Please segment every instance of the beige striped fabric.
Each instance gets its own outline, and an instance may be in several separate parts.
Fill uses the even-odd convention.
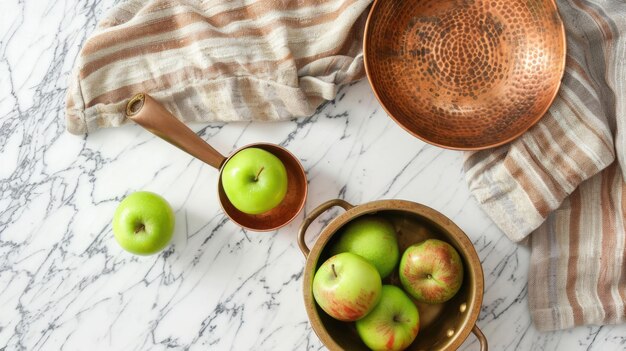
[[[69,84],[66,107],[66,127],[71,133],[80,134],[125,123],[124,106],[129,97],[138,92],[149,92],[175,114],[186,121],[230,121],[253,120],[268,121],[311,115],[320,104],[335,97],[338,86],[360,78],[364,75],[362,59],[362,36],[365,12],[372,0],[207,0],[129,0],[117,6],[104,18],[82,49]]]
[[[541,330],[562,329],[585,324],[610,324],[626,322],[626,185],[624,178],[626,166],[626,3],[622,0],[559,0],[558,4],[567,32],[568,57],[562,87],[556,100],[545,117],[527,133],[509,145],[497,149],[467,154],[465,164],[466,178],[472,193],[495,222],[514,241],[529,239],[532,251],[528,285],[530,310],[536,327]]]

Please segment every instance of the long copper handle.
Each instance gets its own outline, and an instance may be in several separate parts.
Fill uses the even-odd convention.
[[[127,104],[126,113],[126,117],[132,120],[160,138],[170,143],[189,154],[219,170],[226,159],[226,158],[207,143],[173,115],[161,104],[146,93],[140,93],[133,96]]]
[[[307,230],[309,226],[317,217],[330,208],[335,206],[339,206],[345,209],[346,211],[354,207],[354,206],[344,200],[340,199],[333,199],[321,204],[316,208],[306,217],[301,226],[298,233],[298,244],[301,250],[305,257],[307,257],[310,251],[306,244],[305,239],[305,235]]]
[[[477,339],[478,339],[481,346],[480,351],[488,351],[488,345],[486,337],[478,327],[477,325],[474,325],[472,331],[475,335]]]

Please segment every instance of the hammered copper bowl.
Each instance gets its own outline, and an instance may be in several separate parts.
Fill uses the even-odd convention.
[[[498,146],[515,139],[533,125],[544,115],[556,96],[564,70],[566,53],[565,32],[554,0],[376,0],[367,19],[364,42],[365,67],[369,81],[381,105],[396,122],[414,136],[435,145],[452,149],[475,150]]]
[[[335,234],[341,231],[342,227],[357,217],[375,214],[386,217],[393,224],[398,234],[398,239],[401,253],[410,245],[430,238],[436,238],[446,241],[457,249],[464,263],[464,279],[460,291],[450,300],[443,304],[433,305],[417,303],[420,316],[420,331],[415,341],[409,346],[408,350],[436,351],[441,350],[456,350],[472,331],[479,340],[482,351],[487,351],[487,340],[476,324],[482,302],[484,285],[482,268],[477,254],[470,240],[459,227],[442,214],[426,206],[412,202],[400,200],[381,200],[355,206],[337,198],[324,203],[311,212],[301,225],[298,237],[299,246],[306,257],[303,282],[303,291],[305,306],[312,328],[327,348],[332,351],[342,350],[359,351],[368,349],[359,338],[353,323],[340,322],[327,315],[315,302],[312,293],[312,281],[317,268],[330,256],[326,247],[332,246]],[[347,211],[334,219],[322,230],[311,250],[306,246],[305,234],[312,221],[324,212],[335,206],[341,207]],[[382,284],[393,284],[401,287],[397,271],[390,276],[384,279]]]

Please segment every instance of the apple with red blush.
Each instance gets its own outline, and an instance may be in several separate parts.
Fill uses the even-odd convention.
[[[379,350],[394,351],[406,349],[415,339],[419,330],[420,320],[418,310],[416,306],[403,290],[396,286],[392,285],[383,285],[380,301],[372,311],[364,317],[356,321],[356,328],[361,340],[365,343],[367,347],[373,350]]]
[[[320,266],[313,279],[312,290],[315,301],[329,316],[341,321],[355,321],[367,315],[376,305],[380,299],[382,284],[380,276],[376,268],[361,256],[348,252],[344,252],[331,257]]]
[[[436,239],[429,239],[419,243],[415,244],[406,249],[400,261],[399,270],[400,280],[405,290],[418,301],[433,304],[442,303],[451,299],[459,290],[463,281],[463,264],[461,258],[455,248],[446,242]]]

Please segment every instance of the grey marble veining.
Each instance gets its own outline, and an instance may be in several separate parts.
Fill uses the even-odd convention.
[[[449,216],[472,238],[485,270],[485,298],[478,324],[487,336],[492,350],[626,350],[626,326],[583,327],[554,333],[539,333],[533,328],[527,307],[527,278],[529,251],[508,241],[477,206],[466,187],[461,169],[462,154],[429,146],[413,138],[386,117],[365,81],[343,88],[339,96],[310,118],[280,123],[217,124],[192,126],[202,136],[225,154],[250,142],[265,141],[284,144],[302,160],[310,180],[310,193],[304,213],[290,225],[272,234],[243,231],[225,218],[216,199],[217,172],[135,126],[100,131],[83,138],[64,132],[63,109],[67,77],[80,47],[103,13],[117,2],[109,0],[0,0],[0,203],[0,350],[160,350],[164,349],[221,350],[324,350],[310,326],[302,302],[303,257],[296,244],[295,232],[304,215],[324,201],[338,196],[356,204],[383,198],[401,198],[424,203]],[[176,230],[172,245],[157,256],[137,257],[122,251],[112,237],[110,221],[118,202],[126,195],[140,189],[158,192],[168,199],[176,213]],[[311,227],[309,240],[312,244],[316,232],[339,211],[330,211]],[[462,350],[478,350],[477,342],[471,334]]]

